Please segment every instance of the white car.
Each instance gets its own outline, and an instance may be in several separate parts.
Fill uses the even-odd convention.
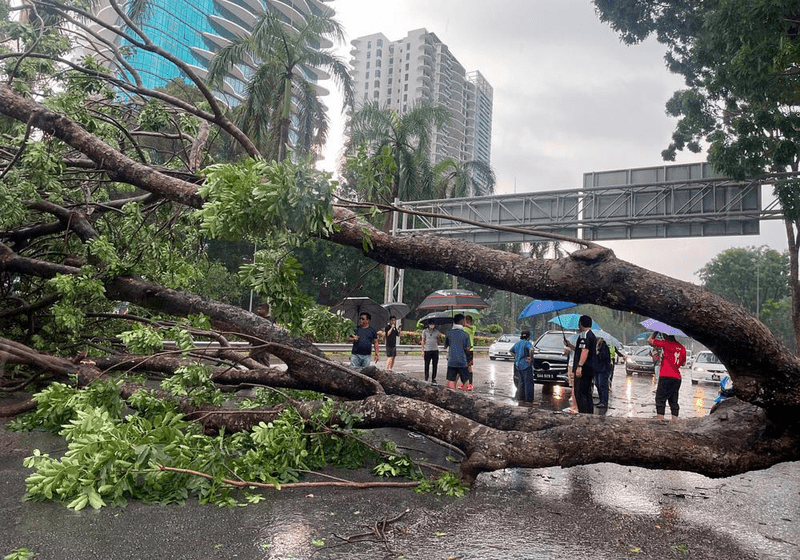
[[[490,360],[495,360],[499,359],[508,360],[513,360],[514,356],[510,353],[510,349],[521,339],[519,335],[503,334],[491,345],[490,345],[488,353]]]
[[[692,384],[696,384],[701,381],[719,384],[722,379],[727,375],[727,369],[712,352],[706,350],[698,353],[694,359],[691,369],[691,380]]]

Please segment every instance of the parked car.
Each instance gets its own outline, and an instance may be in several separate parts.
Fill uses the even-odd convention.
[[[632,351],[626,356],[625,365],[626,375],[632,375],[633,373],[646,374],[655,374],[655,366],[652,355],[652,348],[649,346],[644,346],[640,347],[632,347]]]
[[[490,345],[488,353],[490,360],[495,360],[499,359],[508,360],[513,360],[514,356],[510,353],[510,349],[520,340],[520,336],[509,334],[502,334],[494,343]]]
[[[558,330],[544,332],[533,344],[536,351],[533,357],[533,374],[534,382],[543,384],[569,386],[568,362],[570,354],[565,352],[564,337],[570,338],[576,335],[576,331],[570,330],[564,331]]]
[[[698,353],[695,358],[691,370],[691,380],[692,384],[696,384],[701,381],[719,384],[722,379],[727,375],[727,369],[712,352],[706,350]]]

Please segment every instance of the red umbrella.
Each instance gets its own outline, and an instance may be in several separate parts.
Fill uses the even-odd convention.
[[[421,311],[443,311],[457,309],[485,309],[491,306],[477,294],[469,290],[455,289],[448,289],[446,290],[438,290],[428,295],[422,302],[417,309]]]

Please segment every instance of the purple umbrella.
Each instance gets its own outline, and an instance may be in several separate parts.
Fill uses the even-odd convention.
[[[687,337],[689,336],[679,329],[670,326],[657,320],[651,318],[640,322],[644,327],[654,331],[669,335]]]

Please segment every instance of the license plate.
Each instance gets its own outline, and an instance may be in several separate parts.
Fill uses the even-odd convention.
[[[537,378],[551,380],[555,378],[555,375],[551,373],[541,373],[537,375]]]

